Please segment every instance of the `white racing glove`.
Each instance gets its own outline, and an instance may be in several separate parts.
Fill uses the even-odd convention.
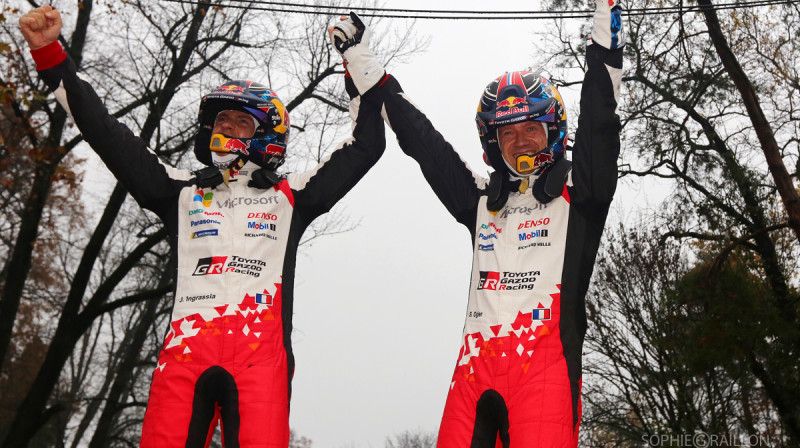
[[[383,79],[385,72],[384,68],[369,48],[369,41],[371,34],[356,13],[350,12],[348,19],[341,21],[334,26],[330,36],[331,42],[336,50],[341,54],[345,61],[347,69],[359,93],[363,94]]]
[[[622,9],[618,0],[596,0],[596,9],[594,17],[594,22],[592,34],[592,40],[597,44],[609,50],[614,50],[623,47],[625,43],[621,17]]]

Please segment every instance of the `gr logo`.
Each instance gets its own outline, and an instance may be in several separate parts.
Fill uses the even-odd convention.
[[[193,274],[193,276],[220,274],[223,272],[223,268],[227,260],[227,256],[219,256],[215,257],[200,258]]]
[[[485,290],[496,290],[499,283],[499,272],[489,271],[480,271],[480,279],[477,288],[479,290],[487,289]]]

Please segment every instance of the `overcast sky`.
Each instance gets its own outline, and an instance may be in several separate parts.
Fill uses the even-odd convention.
[[[386,437],[406,430],[437,431],[461,341],[472,256],[469,232],[446,212],[423,178],[416,163],[401,152],[391,131],[387,129],[387,153],[339,205],[353,217],[361,220],[359,228],[351,232],[318,240],[298,258],[293,341],[297,363],[293,384],[291,424],[298,434],[312,439],[314,448],[383,448]],[[487,172],[474,122],[477,101],[484,85],[504,72],[547,63],[535,57],[530,42],[537,38],[535,32],[550,21],[451,21],[429,20],[417,22],[417,32],[432,36],[430,48],[409,62],[390,69],[413,99],[474,169]],[[493,2],[494,10],[537,10],[539,2]],[[453,9],[453,3],[441,1],[403,2],[402,7],[428,9]],[[457,3],[458,10],[481,10],[486,2],[462,1]],[[577,94],[562,91],[571,113],[577,114]],[[401,7],[389,2],[386,7]]]

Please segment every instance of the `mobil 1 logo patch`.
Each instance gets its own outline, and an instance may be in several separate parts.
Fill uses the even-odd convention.
[[[276,221],[278,220],[278,216],[274,214],[261,212],[259,213],[248,213],[247,226],[245,237],[266,237],[272,239],[278,239],[272,234],[277,231]]]

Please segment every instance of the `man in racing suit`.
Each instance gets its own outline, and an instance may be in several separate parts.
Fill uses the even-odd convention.
[[[587,68],[581,94],[580,113],[571,163],[563,157],[567,140],[566,111],[557,90],[545,78],[528,72],[506,73],[489,84],[483,94],[476,118],[486,161],[495,169],[488,180],[474,173],[406,96],[393,76],[376,89],[383,100],[388,121],[404,151],[418,162],[427,181],[455,219],[471,231],[474,255],[463,343],[448,394],[437,445],[443,448],[511,446],[544,448],[577,446],[580,416],[581,352],[586,326],[584,300],[607,213],[616,187],[621,125],[615,112],[621,78],[622,50],[621,8],[612,0],[598,0],[592,42],[587,49]],[[376,62],[370,53],[348,60],[351,74]],[[342,27],[358,31],[365,27],[353,13]]]
[[[174,305],[169,329],[154,372],[141,442],[141,447],[207,447],[218,420],[222,421],[223,441],[226,447],[288,447],[290,386],[294,365],[291,342],[294,275],[297,247],[306,227],[340,200],[380,157],[386,144],[378,102],[358,93],[351,81],[346,81],[354,123],[353,136],[310,172],[280,176],[274,171],[283,161],[289,130],[288,112],[272,90],[248,81],[230,81],[202,98],[195,154],[209,167],[196,173],[178,170],[161,162],[142,140],[110,115],[90,85],[77,76],[75,66],[56,40],[61,28],[59,12],[46,5],[19,19],[40,75],[71,115],[85,139],[140,205],[161,217],[168,231],[171,249],[177,260]]]

